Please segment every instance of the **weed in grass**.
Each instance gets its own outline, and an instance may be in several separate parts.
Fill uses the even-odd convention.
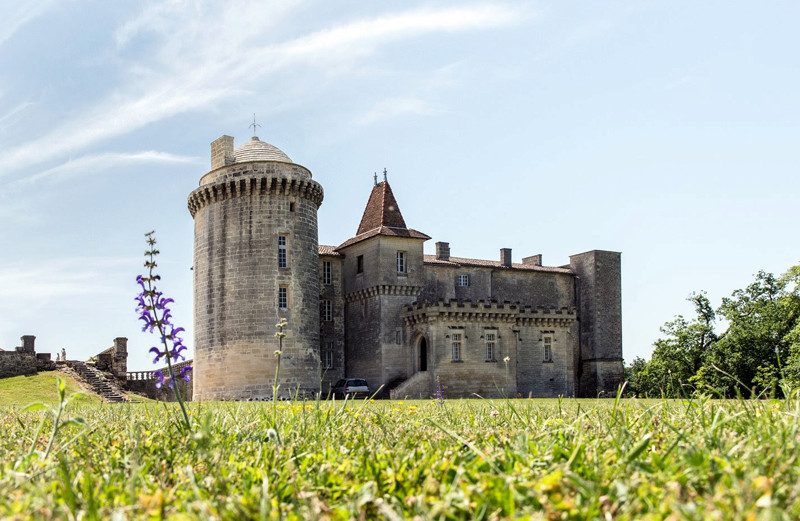
[[[156,387],[160,388],[166,379],[176,398],[183,416],[184,424],[187,431],[191,431],[192,427],[179,386],[176,383],[176,377],[172,362],[185,359],[182,352],[187,349],[180,336],[184,328],[175,326],[171,321],[172,315],[169,305],[174,299],[164,297],[162,292],[158,290],[155,283],[162,278],[154,272],[157,265],[155,259],[160,252],[155,248],[156,243],[155,231],[145,233],[148,249],[145,253],[146,260],[144,266],[148,271],[147,276],[139,275],[136,279],[141,288],[141,292],[136,296],[137,305],[136,310],[144,324],[142,331],[157,332],[160,336],[161,347],[152,347],[149,351],[155,354],[153,364],[158,364],[162,359],[166,359],[168,375],[164,375],[160,370],[153,373],[157,378]],[[187,381],[191,380],[188,373],[192,370],[191,366],[183,366],[178,377]]]

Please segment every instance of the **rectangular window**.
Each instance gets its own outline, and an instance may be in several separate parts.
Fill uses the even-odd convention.
[[[462,344],[461,340],[462,336],[460,333],[453,333],[451,336],[452,358],[453,361],[461,361],[461,348]]]
[[[328,285],[332,285],[331,265],[331,261],[323,261],[322,272],[323,284]]]
[[[486,347],[486,361],[495,361],[496,349],[496,337],[495,333],[485,333]]]
[[[398,251],[396,259],[397,259],[397,274],[406,274],[406,252],[402,251]]]
[[[326,299],[321,301],[321,317],[323,321],[332,321],[332,304],[331,300]]]
[[[279,287],[278,294],[278,305],[279,309],[288,309],[288,287]]]
[[[323,369],[331,369],[334,367],[334,363],[333,342],[326,342],[323,349],[322,354],[322,361],[321,359]]]
[[[284,234],[278,237],[278,268],[287,268],[287,238]]]
[[[359,274],[359,273],[363,273],[364,269],[364,260],[363,255],[359,255],[356,260],[357,260],[357,268],[356,273]]]
[[[551,335],[543,337],[544,353],[544,361],[548,362],[552,361],[552,344],[553,340]]]
[[[397,329],[395,335],[395,342],[397,345],[401,345],[402,343],[402,331],[401,329]]]
[[[469,286],[469,275],[459,275],[458,278],[458,286],[462,287],[466,287]]]

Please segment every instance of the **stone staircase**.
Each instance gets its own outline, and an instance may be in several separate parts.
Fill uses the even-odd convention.
[[[428,398],[432,395],[430,387],[430,374],[426,371],[419,371],[390,391],[390,395],[391,399],[405,399]]]
[[[129,401],[126,396],[113,379],[92,365],[81,361],[69,361],[68,364],[85,384],[89,386],[93,392],[99,395],[107,402],[120,403]]]

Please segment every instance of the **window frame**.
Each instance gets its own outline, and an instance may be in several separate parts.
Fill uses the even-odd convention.
[[[323,261],[322,277],[324,285],[332,285],[332,268],[331,261]]]
[[[460,287],[469,287],[470,285],[470,278],[469,274],[461,274],[457,276],[457,286]]]
[[[397,273],[401,275],[407,274],[407,260],[406,251],[402,251],[398,250],[396,254],[396,261]]]
[[[278,268],[283,269],[288,268],[288,240],[287,235],[283,234],[278,236]]]
[[[486,332],[485,335],[486,357],[485,360],[490,362],[496,361],[496,342],[497,336],[495,332]]]
[[[462,354],[462,337],[461,333],[451,333],[451,361],[456,362],[463,361]]]
[[[329,299],[321,299],[321,306],[322,307],[321,314],[321,319],[325,322],[329,322],[333,321],[333,312],[332,301]]]
[[[543,362],[553,362],[552,356],[552,352],[553,336],[548,334],[543,336],[542,340],[543,346]]]
[[[288,310],[289,301],[288,288],[287,286],[279,286],[278,291],[278,309],[283,310]]]
[[[324,346],[322,350],[322,358],[321,356],[322,369],[328,370],[334,368],[334,357],[333,342],[325,342]]]

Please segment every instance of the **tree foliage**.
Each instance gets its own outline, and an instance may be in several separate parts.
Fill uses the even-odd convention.
[[[660,328],[663,336],[654,343],[654,349],[650,362],[638,358],[627,370],[630,390],[640,395],[676,397],[684,396],[700,391],[722,396],[769,396],[780,394],[786,385],[797,387],[800,383],[800,265],[793,267],[780,277],[761,271],[755,276],[755,281],[745,288],[734,291],[730,297],[724,298],[716,313],[704,292],[694,293],[687,299],[694,304],[694,316],[689,319],[679,315]],[[727,329],[719,335],[715,334],[714,325],[718,314],[727,324]]]

